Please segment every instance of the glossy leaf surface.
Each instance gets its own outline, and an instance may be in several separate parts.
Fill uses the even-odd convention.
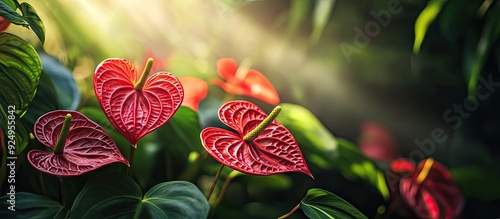
[[[198,106],[201,100],[202,100],[206,97],[208,90],[208,85],[205,81],[195,77],[184,77],[179,79],[184,89],[185,94],[184,99],[182,103],[182,105],[186,106],[194,110],[194,111],[198,111]]]
[[[21,25],[25,27],[29,27],[29,25],[20,14],[17,13],[15,9],[15,5],[10,5],[5,1],[0,1],[0,17],[4,17],[3,18],[11,23],[18,25]]]
[[[45,27],[42,21],[33,7],[29,4],[25,2],[24,2],[20,4],[20,9],[23,15],[23,17],[33,31],[37,36],[41,42],[43,44],[45,40]]]
[[[178,79],[172,73],[162,72],[158,72],[149,76],[142,90],[137,90],[133,87],[139,80],[142,72],[138,72],[133,64],[128,60],[112,58],[105,60],[99,64],[94,75],[94,91],[101,107],[109,120],[118,131],[127,138],[130,143],[135,147],[138,140],[147,134],[165,123],[170,119],[180,106],[182,102],[184,94],[182,86]]]
[[[0,86],[0,101],[2,104],[15,106],[15,112],[18,116],[22,116],[26,111],[35,94],[39,81],[42,69],[41,62],[35,50],[31,44],[15,35],[8,33],[0,33],[0,81],[2,82],[2,86]],[[7,109],[7,106],[2,106],[3,109]]]
[[[60,154],[38,150],[33,150],[27,153],[29,163],[42,172],[59,176],[70,176],[79,175],[93,170],[105,165],[116,162],[121,162],[128,165],[128,161],[121,154],[115,143],[102,127],[90,120],[79,112],[59,110],[50,112],[41,116],[35,123],[34,130],[34,135],[41,143],[53,150],[59,136],[66,115],[70,113],[72,117],[68,134],[64,147],[64,152]]]
[[[214,83],[219,86],[224,90],[229,93],[237,95],[242,95],[247,96],[261,100],[272,105],[277,105],[280,100],[278,94],[275,89],[265,76],[261,73],[253,69],[245,70],[241,73],[237,71],[239,71],[238,66],[235,60],[227,58],[217,60],[217,66],[219,75],[227,81],[215,80]]]
[[[237,132],[235,133],[224,129],[211,127],[204,129],[201,134],[202,143],[208,153],[221,163],[234,169],[248,174],[259,175],[268,175],[286,172],[302,172],[310,176],[312,176],[303,157],[302,153],[292,134],[282,125],[274,120],[252,143],[248,143],[243,140],[244,136],[251,131],[267,117],[267,114],[254,104],[246,101],[232,101],[223,105],[219,110],[219,117],[222,122]]]
[[[46,218],[61,219],[65,219],[69,217],[69,209],[62,205],[57,201],[50,198],[46,196],[25,192],[20,192],[15,194],[15,211],[7,210],[10,205],[8,201],[11,198],[7,195],[0,198],[1,203],[2,211],[0,211],[0,218]]]
[[[300,203],[300,207],[307,216],[312,219],[335,219],[339,218],[344,219],[363,219],[368,218],[360,212],[353,206],[349,203],[343,199],[334,194],[322,189],[314,188],[309,190],[306,196]]]
[[[168,218],[183,218],[187,219],[194,218],[207,218],[209,210],[209,205],[204,196],[198,188],[190,182],[182,181],[172,181],[161,183],[153,187],[143,195],[140,187],[131,179],[122,173],[114,171],[108,171],[100,174],[89,180],[75,200],[71,212],[72,218],[76,219],[83,218],[120,218],[143,219]]]

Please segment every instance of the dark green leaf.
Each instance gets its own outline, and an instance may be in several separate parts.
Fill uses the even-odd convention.
[[[44,25],[42,21],[32,6],[25,2],[24,2],[20,4],[20,9],[23,15],[24,20],[27,22],[36,35],[37,35],[43,45],[45,38],[45,29]]]
[[[69,209],[67,209],[58,202],[48,197],[30,193],[24,192],[20,192],[15,194],[15,212],[8,209],[11,206],[8,201],[10,198],[9,194],[0,198],[2,211],[0,211],[0,218],[46,218],[61,219],[65,219],[69,217]]]
[[[121,172],[109,171],[100,174],[90,179],[75,200],[71,212],[72,218],[76,219],[81,218],[131,218],[135,219],[172,218],[206,218],[209,211],[209,205],[201,191],[194,185],[185,181],[174,181],[161,183],[153,187],[143,196],[140,187],[131,179]]]
[[[389,193],[385,179],[384,175],[375,165],[372,160],[366,157],[359,149],[356,145],[349,141],[344,139],[338,138],[338,150],[339,154],[338,158],[334,162],[335,168],[337,168],[343,176],[352,181],[361,179],[367,182],[376,188],[385,199],[389,199]]]
[[[2,81],[2,85],[0,88],[0,98],[4,104],[15,106],[16,110],[16,114],[20,117],[25,113],[36,92],[42,69],[41,62],[37,54],[32,45],[15,35],[8,33],[0,33],[0,81]],[[7,106],[2,106],[2,110],[7,109]]]
[[[332,161],[335,160],[338,155],[338,148],[337,141],[331,133],[308,109],[298,105],[287,103],[283,103],[281,112],[276,119],[287,128],[292,133],[304,154],[307,160],[314,163],[324,169],[332,168]]]
[[[423,10],[418,17],[415,23],[415,38],[414,42],[413,49],[414,54],[418,54],[420,51],[421,46],[428,29],[430,25],[435,19],[440,12],[443,7],[444,3],[446,3],[446,0],[431,0]]]
[[[500,11],[499,7],[496,7],[484,17],[485,21],[484,26],[482,29],[480,37],[476,45],[469,52],[465,53],[465,73],[468,84],[468,96],[470,100],[475,100],[476,92],[476,88],[484,65],[489,54],[493,44],[499,39],[500,35],[500,16],[497,15]]]
[[[50,77],[54,83],[57,94],[57,99],[60,105],[60,109],[67,110],[76,110],[80,103],[80,93],[78,87],[71,71],[69,70],[56,60],[55,58],[44,53],[39,53],[39,55],[43,65],[43,71],[47,73]]]
[[[498,166],[491,167],[477,166],[467,166],[465,167],[454,168],[450,170],[454,180],[459,186],[461,190],[466,198],[472,198],[487,202],[495,200],[500,200],[500,190],[497,188],[500,183],[500,177],[498,174],[499,171]]]
[[[29,27],[29,25],[27,21],[20,15],[15,11],[15,8],[12,8],[11,1],[8,3],[4,1],[0,1],[0,17],[2,17],[11,23],[18,25],[21,25],[25,27]]]
[[[54,84],[48,74],[44,72],[42,72],[39,85],[38,86],[37,91],[29,108],[27,112],[23,118],[27,120],[31,126],[32,126],[39,117],[44,114],[51,111],[59,109],[59,105],[57,100],[58,95],[54,86]]]
[[[191,152],[201,152],[203,149],[200,138],[201,127],[199,122],[198,115],[196,112],[188,107],[181,106],[171,119],[164,125],[159,128],[155,133],[159,140],[166,150],[167,167],[169,168],[167,175],[169,178],[178,174],[185,168],[188,162],[188,158]]]
[[[321,189],[314,188],[309,190],[306,196],[300,203],[300,207],[309,218],[314,219],[348,219],[346,218],[355,219],[363,219],[368,218],[360,212],[353,206],[349,203],[336,195],[329,192]]]
[[[18,9],[17,8],[16,4],[17,2],[17,0],[16,1],[16,2],[12,0],[1,0],[4,2],[8,5],[14,10]]]

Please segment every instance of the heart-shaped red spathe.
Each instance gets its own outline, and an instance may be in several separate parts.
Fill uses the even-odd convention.
[[[430,158],[420,162],[417,168],[409,175],[402,177],[400,183],[399,188],[400,194],[405,204],[420,218],[453,218],[459,215],[463,209],[464,199],[462,194],[459,188],[452,178],[451,173],[447,170],[445,166]],[[425,178],[419,179],[421,174],[425,174]]]
[[[80,113],[75,111],[59,110],[47,113],[38,118],[34,126],[34,135],[41,143],[50,148],[54,149],[65,119],[65,117],[68,113],[72,115],[70,126],[65,144],[63,153],[59,154],[38,150],[31,150],[27,155],[28,161],[37,169],[43,172],[59,176],[73,176],[83,174],[108,164],[116,162],[121,162],[129,166],[128,161],[123,157],[115,143],[109,135],[103,128]]]
[[[123,59],[112,58],[105,60],[99,64],[94,75],[94,90],[101,107],[111,124],[135,147],[139,139],[167,122],[179,108],[182,102],[184,94],[182,85],[179,81],[173,74],[165,72],[158,72],[150,75],[141,91],[134,88],[141,76],[142,72],[138,72],[134,66],[130,61]]]
[[[257,126],[267,117],[266,113],[254,104],[246,101],[230,101],[223,105],[219,110],[219,116],[220,120],[231,128],[237,131],[238,134],[224,129],[212,127],[205,128],[201,133],[202,144],[209,154],[222,164],[241,172],[254,175],[269,175],[286,172],[302,172],[312,177],[304,158],[297,143],[291,133],[282,125],[275,120],[251,143],[244,142],[243,137]]]

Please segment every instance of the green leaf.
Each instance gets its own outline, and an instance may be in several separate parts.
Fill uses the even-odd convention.
[[[0,17],[4,17],[3,18],[11,23],[18,25],[24,26],[25,27],[29,27],[29,23],[20,15],[19,15],[11,5],[12,1],[8,1],[10,2],[8,3],[4,1],[0,1]]]
[[[0,218],[44,218],[65,219],[69,217],[69,209],[67,209],[58,202],[48,197],[30,193],[24,192],[20,192],[15,194],[15,212],[8,209],[10,205],[8,201],[10,198],[8,194],[0,198],[2,211],[0,211]]]
[[[499,39],[500,35],[500,16],[497,14],[500,13],[500,9],[498,7],[487,13],[485,17],[485,22],[481,32],[480,38],[475,47],[472,51],[465,53],[465,61],[464,63],[466,79],[468,80],[468,97],[470,101],[475,101],[476,93],[476,89],[479,79],[481,73],[484,65],[490,53],[493,44]]]
[[[76,110],[80,103],[80,93],[72,72],[64,66],[57,60],[53,57],[45,53],[39,53],[40,58],[43,65],[43,71],[46,72],[54,83],[57,94],[57,99],[60,105],[60,109],[69,110]]]
[[[459,186],[463,194],[467,198],[472,198],[480,200],[484,202],[488,202],[496,200],[500,200],[500,190],[497,188],[500,183],[500,177],[498,174],[499,170],[498,166],[491,166],[487,167],[483,166],[464,166],[466,167],[461,167],[450,169],[452,175],[454,180]]]
[[[383,173],[376,168],[375,164],[360,151],[357,146],[347,140],[335,138],[331,133],[310,111],[303,107],[295,104],[283,103],[281,112],[277,118],[279,122],[285,126],[292,134],[295,138],[307,160],[315,164],[319,167],[325,169],[335,169],[340,172],[343,176],[352,181],[363,180],[367,182],[379,190],[380,194],[385,198],[389,198],[389,193]]]
[[[0,81],[2,81],[2,85],[0,88],[0,99],[2,103],[15,106],[17,115],[21,117],[26,111],[36,92],[42,69],[41,62],[37,54],[32,45],[15,35],[8,33],[0,33]],[[3,105],[2,110],[7,109],[7,106]]]
[[[134,181],[121,172],[113,171],[104,172],[90,179],[80,192],[75,201],[71,210],[72,219],[85,218],[132,218],[136,219],[171,218],[206,218],[209,211],[209,205],[201,191],[194,184],[184,181],[173,181],[161,183],[153,187],[143,196],[141,189]]]
[[[4,2],[8,5],[14,10],[18,9],[17,8],[16,4],[17,0],[16,1],[15,3],[13,0],[1,0]]]
[[[349,141],[344,139],[338,138],[339,154],[338,158],[334,162],[335,167],[338,169],[343,176],[352,181],[361,179],[367,182],[376,188],[385,199],[389,199],[389,190],[388,190],[384,175],[375,165],[372,160],[371,160],[364,155],[355,144]]]
[[[27,112],[23,118],[27,120],[30,124],[30,126],[33,126],[36,120],[42,115],[48,112],[59,109],[59,105],[57,99],[58,94],[57,93],[53,83],[50,77],[46,72],[42,72],[39,85],[38,86],[37,91],[31,105],[29,107]]]
[[[316,3],[313,14],[313,31],[308,41],[312,44],[316,44],[319,40],[325,27],[329,20],[335,5],[336,1],[337,0],[317,0]]]
[[[188,107],[181,106],[171,119],[164,125],[159,128],[155,133],[158,137],[158,141],[162,143],[166,149],[167,166],[169,169],[167,175],[170,178],[180,173],[186,166],[188,162],[188,158],[191,152],[203,152],[203,148],[201,144],[200,137],[201,128],[198,116],[196,112]]]
[[[312,112],[301,106],[295,104],[283,103],[281,112],[276,119],[289,130],[295,138],[307,160],[315,164],[324,169],[328,169],[332,167],[332,161],[335,160],[338,155],[338,144],[336,139],[331,133],[319,120]]]
[[[45,26],[33,7],[29,4],[25,2],[24,2],[20,4],[20,9],[23,15],[24,20],[28,23],[31,28],[40,40],[43,45],[45,38]]]
[[[349,203],[343,199],[334,194],[324,190],[315,188],[309,190],[306,196],[300,203],[300,207],[309,218],[314,219],[345,219],[349,218],[354,219],[367,219],[367,217],[360,212],[353,206]]]
[[[447,0],[431,0],[423,10],[418,17],[415,23],[415,38],[414,42],[413,49],[414,54],[418,54],[420,52],[421,46],[426,34],[428,29],[430,25],[435,19],[442,9],[444,4]]]

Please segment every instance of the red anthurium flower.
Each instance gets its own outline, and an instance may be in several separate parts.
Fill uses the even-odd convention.
[[[201,133],[202,144],[209,154],[221,163],[234,169],[241,172],[254,175],[268,175],[286,172],[302,172],[312,177],[304,158],[293,136],[287,129],[272,118],[269,122],[268,126],[261,130],[260,134],[254,135],[256,127],[268,118],[265,112],[254,104],[246,101],[230,101],[223,105],[219,110],[219,117],[222,122],[237,132],[235,133],[224,129],[212,127],[205,128]],[[272,115],[276,116],[278,114],[273,111]]]
[[[115,143],[102,127],[92,121],[79,112],[73,111],[60,110],[47,113],[38,118],[34,126],[34,135],[44,145],[54,150],[53,152],[49,152],[40,150],[32,150],[28,152],[27,157],[30,164],[37,169],[43,172],[59,176],[73,176],[83,174],[108,164],[116,162],[120,162],[129,165],[127,160],[123,157]]]
[[[372,122],[367,122],[362,125],[361,130],[361,137],[359,143],[360,148],[363,153],[370,158],[377,161],[385,162],[389,162],[394,159],[398,157],[398,151],[396,146],[396,142],[394,138],[390,132],[382,126],[376,123]]]
[[[214,80],[214,83],[219,86],[227,92],[232,94],[248,96],[254,98],[261,100],[272,105],[277,105],[280,100],[278,94],[272,85],[263,74],[253,69],[245,70],[240,70],[235,60],[228,58],[218,59],[217,64],[218,72],[221,77],[227,81]]]
[[[139,139],[164,124],[170,119],[180,106],[182,102],[184,94],[182,85],[179,81],[173,74],[165,72],[159,72],[155,73],[146,79],[152,64],[152,59],[150,59],[142,75],[136,71],[135,67],[129,60],[113,58],[105,60],[98,65],[94,77],[94,90],[101,107],[109,120],[116,129],[135,147]]]
[[[184,89],[185,94],[184,99],[182,103],[182,105],[189,107],[194,110],[198,112],[198,108],[199,102],[205,98],[207,94],[208,89],[208,85],[205,81],[198,78],[192,77],[183,77],[179,79]]]
[[[429,157],[428,159],[421,161],[419,165],[412,172],[407,175],[402,177],[399,184],[399,189],[400,195],[403,201],[414,213],[419,218],[452,218],[457,216],[461,213],[464,203],[464,199],[459,188],[453,180],[451,175],[445,166]],[[393,169],[394,173],[403,170],[406,171],[411,169],[403,166],[408,164],[398,165],[399,169]],[[393,162],[399,162],[398,159]],[[393,166],[391,163],[391,169]]]
[[[0,17],[0,32],[5,30],[6,29],[7,29],[10,24],[10,22],[6,20],[2,17]]]

